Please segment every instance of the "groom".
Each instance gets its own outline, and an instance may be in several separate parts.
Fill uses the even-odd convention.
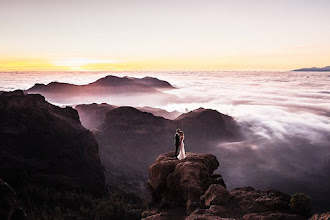
[[[176,129],[175,137],[175,141],[174,139],[176,149],[174,157],[176,158],[177,156],[180,144],[180,133],[179,135],[180,129]]]

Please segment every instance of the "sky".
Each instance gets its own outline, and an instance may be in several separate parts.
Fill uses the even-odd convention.
[[[91,1],[83,0],[0,0],[0,71],[33,70],[142,70],[289,70],[304,67],[320,67],[330,65],[330,0],[280,0],[276,1],[260,0],[182,0],[178,1],[170,0],[163,1],[157,0],[111,0],[105,1],[95,0]]]

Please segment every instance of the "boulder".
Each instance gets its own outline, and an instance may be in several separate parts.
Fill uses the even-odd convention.
[[[269,213],[256,213],[244,215],[243,219],[246,220],[306,220],[306,218],[302,216],[297,214],[283,213],[271,213],[267,212]]]
[[[314,214],[311,218],[310,216],[309,220],[330,220],[330,212],[326,212],[328,213],[322,213],[320,214],[321,213]]]
[[[219,184],[225,188],[227,188],[225,183],[221,175],[219,174],[213,174],[211,177],[211,184]]]
[[[217,184],[212,184],[208,189],[205,194],[205,204],[206,206],[215,205],[222,205],[228,203],[231,197],[231,196],[227,190],[221,185]]]
[[[291,197],[284,193],[280,192],[276,190],[256,190],[251,187],[246,187],[244,188],[237,188],[231,191],[230,194],[235,203],[239,206],[243,213],[258,213],[271,211],[272,212],[278,211],[282,211],[286,212],[290,210],[289,202]]]

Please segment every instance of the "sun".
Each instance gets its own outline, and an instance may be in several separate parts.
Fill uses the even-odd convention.
[[[73,70],[77,71],[80,70],[84,70],[84,67],[88,67],[88,65],[102,64],[106,64],[113,63],[116,61],[112,60],[94,59],[90,58],[78,58],[73,57],[69,58],[65,58],[55,61],[51,62],[52,64],[53,65],[59,67],[67,67],[68,70]]]

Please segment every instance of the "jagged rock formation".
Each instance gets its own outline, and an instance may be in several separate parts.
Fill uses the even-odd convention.
[[[190,152],[203,152],[208,151],[209,141],[231,140],[235,140],[240,136],[239,129],[234,120],[230,117],[213,110],[205,109],[199,109],[197,115],[193,112],[187,113],[187,117],[182,116],[175,120],[169,120],[162,117],[158,117],[146,112],[143,112],[131,107],[120,107],[108,112],[104,122],[98,129],[95,135],[100,147],[100,157],[105,168],[107,178],[109,182],[116,183],[130,189],[136,189],[141,191],[145,191],[144,183],[148,180],[148,168],[153,162],[155,157],[162,153],[174,149],[174,135],[176,128],[182,128],[185,132],[186,151]]]
[[[26,95],[21,91],[16,91],[12,92],[4,92],[0,96],[0,178],[7,182],[15,189],[23,186],[27,183],[60,189],[84,191],[98,196],[107,195],[107,188],[105,182],[104,169],[101,164],[98,154],[98,145],[91,131],[84,128],[80,123],[77,111],[69,107],[63,108],[57,107],[46,102],[43,96],[35,94]]]
[[[180,219],[192,220],[203,219],[208,220],[219,219],[239,219],[250,220],[254,219],[273,220],[279,219],[290,220],[302,220],[306,218],[295,213],[289,206],[291,196],[275,190],[256,190],[251,187],[237,188],[228,192],[220,175],[212,173],[219,165],[215,156],[210,154],[188,153],[186,159],[180,161],[173,158],[174,152],[168,152],[157,157],[156,162],[149,167],[149,179],[148,184],[152,199],[156,206],[158,211],[154,210],[151,216],[144,218],[149,220],[154,219],[165,219],[172,207],[176,208],[183,206],[186,210],[187,216],[176,216]]]
[[[1,179],[0,180],[0,219],[17,220],[26,220],[28,219],[20,205],[15,192],[10,186]]]
[[[136,78],[122,77],[113,76],[109,75],[94,82],[84,85],[76,85],[67,83],[53,82],[46,85],[44,84],[36,84],[26,91],[29,93],[37,93],[43,95],[48,101],[57,103],[66,104],[70,103],[71,104],[102,102],[113,103],[118,102],[114,104],[122,103],[119,105],[126,105],[129,103],[150,103],[152,100],[157,103],[167,102],[176,98],[175,96],[163,93],[158,89],[174,89],[174,87],[167,82],[154,78],[148,77],[140,79]],[[128,101],[124,102],[126,98]]]

